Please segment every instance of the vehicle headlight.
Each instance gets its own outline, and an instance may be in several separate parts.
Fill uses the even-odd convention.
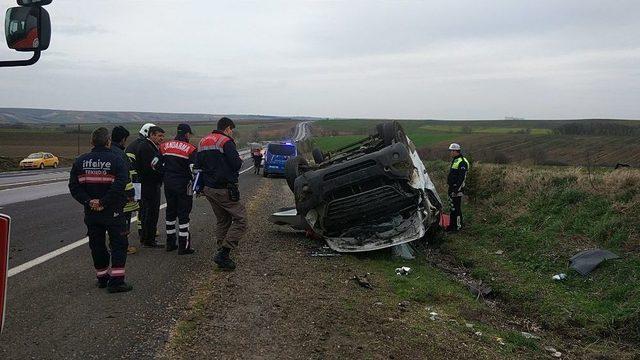
[[[318,219],[318,214],[316,210],[314,209],[310,209],[312,210],[308,211],[305,217],[305,218],[307,222],[311,227],[315,227],[315,225]]]

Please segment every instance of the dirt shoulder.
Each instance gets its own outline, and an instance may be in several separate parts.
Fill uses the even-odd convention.
[[[291,204],[292,200],[283,180],[261,179],[257,185],[263,191],[246,201],[251,228],[236,255],[239,267],[233,274],[211,270],[194,283],[195,292],[186,311],[173,329],[169,342],[158,357],[171,359],[194,358],[319,358],[374,358],[378,359],[453,358],[500,358],[529,357],[533,354],[523,347],[500,345],[490,331],[485,335],[477,335],[478,329],[469,327],[457,314],[447,315],[447,304],[463,293],[464,301],[474,301],[458,283],[432,268],[414,274],[411,281],[395,280],[394,268],[403,260],[391,260],[388,252],[359,256],[311,257],[310,253],[322,245],[308,240],[301,234],[269,224],[267,217],[272,211]],[[352,280],[353,276],[366,274],[374,289],[365,289]],[[412,285],[417,283],[437,286],[440,291]]]

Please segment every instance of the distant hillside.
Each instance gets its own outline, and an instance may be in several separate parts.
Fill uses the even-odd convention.
[[[138,123],[147,122],[161,123],[166,122],[191,122],[206,121],[219,118],[224,115],[214,114],[191,114],[171,113],[137,112],[95,111],[78,111],[43,109],[17,108],[0,108],[0,125],[29,124],[58,124],[71,123],[75,124],[98,123],[129,123],[134,122]],[[251,120],[305,120],[310,119],[307,117],[292,117],[276,116],[254,115],[234,115],[226,114],[223,116],[229,116],[236,119]]]

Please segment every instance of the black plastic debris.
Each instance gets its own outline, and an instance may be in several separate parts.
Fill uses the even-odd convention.
[[[597,249],[583,251],[577,254],[570,258],[570,268],[575,270],[582,275],[585,276],[595,269],[601,263],[606,260],[618,259],[619,256],[607,250]]]
[[[364,288],[370,289],[374,288],[373,287],[369,281],[368,278],[369,273],[364,275],[360,276],[359,275],[355,275],[352,279],[353,280],[359,285]]]

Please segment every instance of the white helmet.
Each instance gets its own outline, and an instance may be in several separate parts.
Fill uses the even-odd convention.
[[[461,146],[457,143],[453,143],[449,146],[448,150],[453,151],[459,151],[461,150]]]
[[[143,125],[139,131],[139,134],[143,135],[144,137],[148,137],[149,133],[149,129],[154,126],[156,126],[155,124],[151,123],[147,123]]]

